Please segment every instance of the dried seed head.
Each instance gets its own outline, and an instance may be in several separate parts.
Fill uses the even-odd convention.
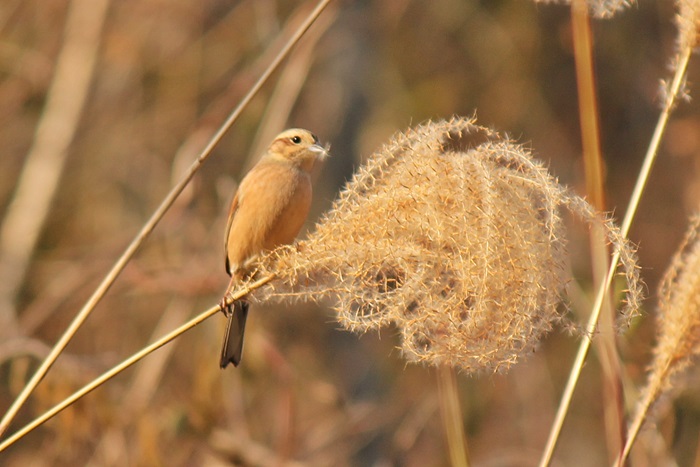
[[[364,332],[394,323],[402,335],[401,349],[408,360],[453,365],[469,372],[504,370],[535,348],[541,336],[562,316],[558,310],[566,281],[564,228],[557,209],[563,204],[591,223],[597,217],[588,203],[568,193],[525,149],[499,136],[496,132],[475,125],[474,119],[454,118],[450,121],[430,122],[397,135],[363,165],[309,238],[295,246],[283,247],[264,257],[259,268],[262,273],[275,273],[279,279],[254,293],[263,299],[297,297],[307,299],[333,298],[340,325],[352,331]],[[612,243],[626,251],[623,262],[628,269],[634,269],[634,256],[609,221],[605,222]],[[636,307],[639,285],[631,282],[631,307]]]
[[[588,7],[590,14],[597,18],[603,19],[612,17],[614,14],[627,8],[636,2],[633,0],[584,0],[584,4]],[[551,3],[572,4],[577,0],[535,0],[536,3]]]
[[[659,414],[655,409],[660,399],[678,394],[688,384],[683,379],[687,369],[700,356],[700,238],[700,215],[695,215],[688,232],[665,275],[660,287],[657,320],[658,336],[653,359],[643,391],[628,432],[627,442],[623,454],[627,455],[639,432],[646,420],[656,418]]]
[[[677,10],[676,19],[678,30],[678,47],[679,51],[687,50],[691,50],[698,44],[698,32],[700,25],[700,1],[696,0],[677,0],[676,3]]]
[[[700,354],[700,240],[700,214],[692,220],[690,228],[682,245],[665,275],[660,288],[657,321],[659,335],[654,352],[654,359],[650,373],[650,387],[661,392],[665,392],[673,388],[678,391],[681,387],[675,380]]]

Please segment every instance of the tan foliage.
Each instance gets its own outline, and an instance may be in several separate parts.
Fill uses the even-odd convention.
[[[700,215],[696,215],[691,222],[690,228],[665,275],[660,287],[657,319],[658,335],[657,343],[654,349],[654,357],[647,378],[647,383],[644,389],[628,431],[628,440],[618,464],[622,464],[627,457],[643,425],[650,417],[651,410],[662,397],[676,395],[682,391],[686,385],[682,378],[688,368],[700,354],[700,243],[697,238],[700,231]],[[659,415],[653,413],[652,418]]]
[[[567,280],[564,227],[557,210],[563,205],[589,222],[599,219],[585,201],[567,192],[526,150],[493,131],[476,125],[474,119],[454,118],[448,121],[430,122],[399,134],[367,161],[308,239],[295,246],[278,249],[262,261],[261,273],[275,273],[279,279],[258,293],[259,298],[334,298],[339,321],[347,330],[364,332],[395,323],[402,336],[401,349],[408,360],[451,365],[470,372],[504,370],[535,348],[541,336],[562,318],[559,307]],[[641,294],[633,254],[610,222],[604,221],[609,237],[621,252],[628,275],[629,301],[625,314],[635,311]]]
[[[677,11],[676,20],[678,27],[678,46],[681,51],[694,48],[697,44],[698,40],[698,25],[700,25],[700,3],[696,0],[679,0],[676,2],[678,13]]]
[[[581,2],[585,4],[592,15],[598,18],[610,18],[615,14],[627,8],[631,5],[635,3],[634,0],[581,0]],[[562,3],[569,4],[576,3],[577,0],[535,0],[536,3]]]
[[[675,378],[691,364],[693,358],[700,354],[700,243],[697,238],[700,231],[700,216],[696,216],[693,220],[685,239],[668,270],[660,286],[657,322],[659,339],[654,350],[654,358],[650,373],[648,390],[653,392],[680,391],[683,385],[676,383]]]

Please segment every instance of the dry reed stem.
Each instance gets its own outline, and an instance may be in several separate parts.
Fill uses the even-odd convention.
[[[77,401],[138,362],[145,357],[217,313],[221,311],[220,305],[215,305],[151,344],[145,347],[98,377],[25,426],[4,440],[0,444],[0,453]],[[246,296],[254,290],[273,280],[276,277],[272,274],[259,278],[254,282],[247,284],[234,293],[230,294],[227,298],[231,302]]]
[[[542,335],[564,319],[559,309],[567,277],[565,270],[565,231],[558,212],[562,206],[592,225],[601,222],[614,249],[622,255],[628,289],[621,319],[628,320],[637,310],[641,292],[634,253],[610,219],[602,219],[586,201],[568,192],[524,149],[488,129],[474,125],[476,120],[457,117],[450,120],[424,124],[394,137],[362,166],[309,238],[297,245],[278,249],[265,257],[259,267],[262,274],[273,272],[281,279],[253,293],[260,299],[334,299],[340,325],[349,330],[361,333],[395,323],[402,337],[401,351],[409,361],[453,366],[469,373],[504,371],[536,348]]]
[[[440,366],[437,371],[437,377],[441,416],[443,423],[447,440],[449,456],[452,467],[469,467],[469,463],[466,439],[456,377],[454,368],[446,366]]]
[[[628,456],[640,430],[654,405],[660,398],[680,393],[685,385],[682,379],[683,372],[700,356],[700,243],[698,239],[700,232],[700,215],[696,215],[691,221],[690,227],[660,285],[657,317],[658,337],[646,385],[629,430],[629,435],[618,465],[622,465]]]
[[[163,349],[152,358],[139,367],[133,376],[129,388],[121,399],[118,420],[115,426],[111,426],[101,438],[100,442],[95,448],[87,465],[129,465],[129,449],[125,447],[115,449],[113,440],[119,438],[120,432],[124,430],[131,418],[147,408],[162,381],[166,368],[177,346],[172,345]],[[191,302],[177,297],[165,310],[153,332],[153,337],[155,338],[185,320],[191,308]]]
[[[697,217],[692,223],[684,243],[675,257],[662,283],[659,304],[659,316],[663,316],[675,322],[666,323],[659,319],[659,337],[648,383],[627,434],[627,439],[616,465],[622,466],[627,458],[651,407],[662,393],[673,376],[680,372],[688,363],[692,353],[698,353],[693,342],[698,336],[675,334],[682,331],[691,332],[684,327],[693,326],[692,320],[697,317],[690,313],[689,304],[693,299],[693,284],[677,284],[676,276],[683,274],[684,278],[691,281],[696,279],[698,264],[690,265],[696,258],[696,245],[684,256],[684,250],[697,234],[698,222]],[[656,152],[662,134],[677,98],[685,93],[684,87],[688,64],[693,50],[698,42],[698,32],[700,25],[700,2],[696,0],[680,0],[676,2],[677,8],[676,22],[678,28],[677,51],[672,64],[674,75],[664,100],[664,106],[650,147]],[[682,313],[688,313],[688,316],[678,316]],[[678,290],[671,290],[672,286]]]
[[[610,219],[601,219],[585,200],[569,193],[526,151],[495,132],[475,125],[473,119],[458,118],[422,125],[394,137],[360,169],[309,239],[295,246],[281,247],[263,258],[259,273],[264,278],[249,284],[241,294],[273,299],[334,297],[341,324],[348,329],[361,332],[394,322],[403,335],[402,351],[409,360],[456,367],[468,372],[503,371],[533,350],[542,335],[563,319],[558,309],[566,282],[563,226],[558,211],[562,206],[591,224],[603,226],[624,267],[628,284],[627,302],[621,313],[626,321],[636,312],[641,295],[634,254]],[[112,369],[0,445],[1,450],[141,358],[217,311],[215,307]],[[258,289],[276,275],[280,280]]]
[[[201,152],[178,183],[174,186],[120,257],[56,343],[50,353],[12,404],[0,422],[0,436],[4,433],[19,410],[31,393],[48,371],[73,336],[104,296],[124,268],[128,263],[199,169],[223,136],[230,128],[260,89],[287,56],[293,47],[297,43],[326,7],[331,0],[320,0],[314,9],[284,45],[269,65]]]
[[[46,105],[38,122],[33,143],[28,153],[14,193],[0,230],[0,335],[9,335],[18,331],[15,302],[27,272],[32,256],[59,185],[60,178],[85,104],[92,79],[104,21],[109,4],[109,0],[74,0],[70,4],[65,26],[62,46],[57,59],[55,73],[47,94]]]
[[[215,125],[229,115],[231,102],[240,99],[255,81],[265,70],[285,45],[287,41],[308,16],[303,4],[294,12],[283,26],[278,35],[261,54],[257,56],[247,69],[243,70],[230,80],[226,88],[210,102],[199,118],[195,127],[182,142],[176,152],[172,166],[174,174],[178,175],[190,165],[190,161],[213,136],[218,129]],[[229,11],[226,17],[197,41],[190,45],[186,55],[195,53],[193,49],[203,46],[209,36],[217,36],[222,34],[222,30],[234,27],[233,23],[240,7],[246,3],[240,3]],[[184,205],[192,195],[191,190],[180,194],[179,203]],[[235,69],[241,63],[236,62],[229,66],[228,71]],[[248,153],[256,156],[262,152],[253,150]],[[291,59],[286,66],[294,66]],[[251,164],[250,157],[244,164]]]
[[[260,120],[254,139],[251,145],[250,154],[255,156],[248,159],[242,172],[247,172],[257,161],[257,157],[265,152],[270,141],[283,129],[302,90],[313,62],[313,54],[319,41],[336,19],[337,13],[337,8],[329,8],[321,19],[317,21],[314,30],[308,33],[291,56],[287,65],[281,73],[276,85],[267,102],[265,112]]]
[[[664,105],[653,133],[623,219],[620,230],[623,236],[627,237],[639,205],[640,200],[658,153],[659,146],[667,125],[670,114],[682,89],[689,60],[692,49],[680,50],[678,57],[674,61],[674,75],[664,100]],[[574,366],[576,370],[571,373],[568,380],[553,424],[550,433],[540,465],[545,466],[550,464],[552,455],[577,383],[580,376],[580,371],[590,346],[590,339],[584,339],[579,347]],[[612,282],[619,258],[615,252],[604,284],[598,291],[589,322],[589,329],[594,329],[607,292]],[[622,458],[628,456],[630,444],[630,429],[628,434]],[[618,460],[621,466],[622,460]]]
[[[592,34],[589,15],[585,0],[573,0],[571,8],[572,31],[577,80],[577,89],[587,198],[596,209],[601,212],[606,210],[604,187],[603,162],[601,152],[599,122],[599,114],[593,60]],[[614,322],[614,308],[611,297],[604,301],[597,327],[601,331],[594,342],[602,372],[602,385],[605,437],[607,447],[611,459],[615,458],[621,449],[624,430],[624,408],[621,383],[621,367],[615,341]],[[609,265],[610,254],[606,244],[604,232],[595,226],[591,231],[590,244],[594,290],[604,281]]]

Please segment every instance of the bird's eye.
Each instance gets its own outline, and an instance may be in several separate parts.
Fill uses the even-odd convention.
[[[302,141],[300,136],[293,136],[291,139],[291,141],[295,144],[300,144],[301,142]]]

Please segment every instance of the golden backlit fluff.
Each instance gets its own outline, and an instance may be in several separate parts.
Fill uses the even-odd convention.
[[[681,246],[665,275],[660,287],[657,319],[658,337],[654,352],[654,358],[649,375],[649,382],[646,393],[650,394],[650,403],[664,393],[678,393],[685,386],[678,378],[700,354],[700,240],[700,215],[696,215],[692,220],[691,225]]]
[[[612,245],[620,254],[627,281],[627,302],[621,314],[626,317],[633,315],[641,295],[634,254],[611,222],[596,215],[588,203],[567,191],[524,149],[491,130],[474,125],[476,120],[456,117],[448,121],[430,122],[397,135],[361,167],[305,242],[277,249],[263,258],[257,274],[276,274],[276,280],[254,292],[253,297],[261,300],[331,299],[341,325],[350,331],[363,332],[394,324],[401,335],[401,350],[408,360],[440,365],[447,364],[469,372],[504,370],[535,348],[542,335],[562,318],[562,294],[568,281],[564,226],[558,212],[562,205],[589,222],[603,222]]]
[[[677,44],[679,52],[685,49],[692,49],[698,44],[698,29],[700,25],[700,2],[697,0],[676,0],[676,6],[677,10],[676,19],[678,30]]]
[[[587,7],[591,15],[597,18],[610,18],[617,13],[626,9],[637,2],[633,0],[580,0],[582,4]],[[575,4],[578,0],[533,0],[537,3],[544,3]]]
[[[690,227],[683,241],[663,279],[660,287],[657,317],[657,343],[653,350],[654,357],[647,376],[647,384],[641,392],[641,396],[628,431],[627,440],[620,462],[625,460],[643,425],[649,419],[654,420],[661,414],[654,410],[661,398],[677,396],[687,385],[688,368],[695,363],[700,355],[700,213],[692,219]]]

